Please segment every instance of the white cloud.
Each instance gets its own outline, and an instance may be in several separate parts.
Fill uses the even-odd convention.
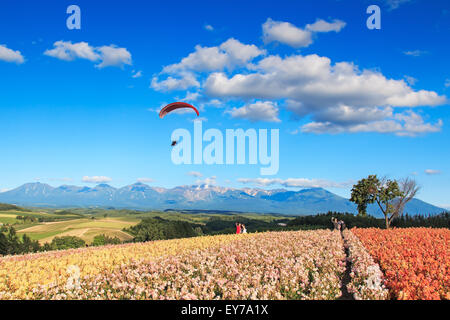
[[[236,39],[230,38],[219,46],[211,47],[204,47],[197,45],[194,52],[181,60],[181,62],[164,67],[160,75],[168,74],[167,78],[163,80],[159,80],[157,76],[153,77],[150,87],[157,91],[162,91],[185,90],[194,87],[200,87],[200,84],[195,75],[196,72],[206,72],[222,70],[226,68],[231,70],[239,66],[243,66],[256,57],[265,54],[265,50],[260,50],[256,45],[247,45],[243,44]]]
[[[183,101],[193,101],[197,100],[200,96],[200,93],[196,92],[187,92],[185,97],[184,97]]]
[[[142,77],[142,71],[134,71],[134,69],[132,73],[134,73],[132,76],[132,78],[138,78]]]
[[[408,51],[402,52],[406,55],[417,57],[425,54],[429,52],[425,51],[419,50],[410,50],[412,51]]]
[[[329,32],[333,31],[336,32],[340,32],[346,25],[347,24],[343,21],[335,19],[334,21],[330,23],[325,21],[321,19],[317,19],[315,23],[306,25],[306,29],[315,32]]]
[[[276,122],[280,122],[279,117],[278,119],[279,111],[277,104],[273,102],[269,101],[258,101],[252,104],[248,104],[240,108],[234,108],[225,112],[228,113],[234,118],[245,119],[249,120],[253,122],[259,121]]]
[[[332,32],[330,31],[338,32],[345,27],[346,23],[340,20],[335,20],[331,23],[321,19],[317,19],[315,23],[306,25],[305,29],[300,28],[288,22],[279,21],[275,21],[269,18],[262,26],[263,32],[263,40],[265,43],[278,42],[297,48],[309,46],[313,41],[312,37],[313,33],[326,32]]]
[[[214,27],[212,25],[208,24],[204,26],[205,29],[209,31],[213,31],[214,29]]]
[[[194,182],[198,185],[215,185],[217,177],[215,176],[211,176],[213,177],[208,177],[204,179],[199,179]]]
[[[201,177],[203,176],[202,173],[195,171],[191,171],[186,174],[190,176],[196,177],[199,178],[197,177]]]
[[[412,107],[441,105],[447,102],[447,98],[432,91],[421,90],[415,91],[403,80],[388,79],[379,72],[367,70],[360,71],[353,63],[342,62],[332,65],[330,59],[313,54],[305,56],[297,55],[282,58],[278,56],[268,56],[252,66],[253,73],[235,74],[229,78],[224,72],[216,72],[209,75],[204,85],[205,93],[214,98],[230,98],[272,100],[287,99],[287,108],[300,118],[309,115],[315,120],[307,127],[309,132],[323,131],[331,126],[334,132],[344,132],[341,124],[368,124],[369,121],[386,120],[392,117],[393,107]],[[424,126],[422,122],[417,122],[418,117],[410,116],[410,121],[406,121],[405,125],[411,122],[422,125],[416,130],[432,132],[440,131],[441,123],[433,126]],[[382,131],[393,132],[392,125],[399,126],[391,122],[382,122],[369,125],[380,127],[375,131]],[[372,131],[372,129],[359,127],[358,131],[367,130]]]
[[[275,42],[279,42],[296,48],[309,46],[312,42],[312,32],[299,28],[288,22],[275,21],[269,18],[262,26],[263,32],[263,41],[266,43]]]
[[[5,45],[0,45],[0,60],[2,61],[15,63],[20,64],[24,63],[24,58],[20,51],[15,51],[11,49],[10,49]]]
[[[222,72],[213,73],[206,79],[205,86],[206,92],[214,97],[232,97],[262,99],[283,99],[287,98],[301,102],[306,108],[313,108],[334,107],[342,104],[356,107],[377,106],[387,106],[410,107],[443,104],[447,99],[434,92],[425,90],[415,91],[408,86],[405,81],[388,79],[378,72],[366,70],[360,71],[352,63],[342,62],[332,65],[329,58],[313,54],[308,56],[296,55],[283,58],[276,56],[270,56],[263,59],[253,66],[256,72],[244,74],[236,74],[231,77]]]
[[[165,80],[159,81],[158,77],[153,77],[151,83],[150,87],[157,91],[162,91],[185,90],[194,87],[200,87],[200,83],[197,80],[194,74],[189,72],[182,72],[179,77],[175,77],[169,76]]]
[[[101,53],[101,58],[102,62],[95,67],[102,68],[110,66],[115,66],[122,67],[125,65],[132,65],[131,53],[125,48],[119,48],[113,45],[109,46],[103,46],[96,49]]]
[[[405,75],[404,77],[407,82],[410,86],[412,86],[416,84],[418,80],[416,78],[409,76]]]
[[[311,122],[302,126],[300,131],[307,133],[312,133],[321,134],[328,133],[332,134],[345,133],[374,132],[381,133],[392,133],[401,136],[410,136],[412,137],[427,133],[440,132],[443,124],[442,119],[433,124],[424,122],[423,118],[418,114],[411,111],[406,111],[406,112],[394,115],[390,119],[374,121],[370,121],[365,123],[340,123],[340,124],[328,121],[324,122]]]
[[[183,90],[196,87],[194,97],[201,107],[216,105],[223,107],[231,100],[247,103],[243,106],[224,110],[233,117],[255,121],[268,121],[279,122],[279,109],[285,107],[296,119],[307,118],[309,122],[298,131],[320,133],[367,132],[391,133],[401,136],[413,136],[431,132],[439,132],[443,124],[439,119],[433,123],[428,122],[419,114],[411,110],[400,112],[400,108],[432,107],[448,103],[447,97],[434,91],[414,89],[410,86],[418,80],[407,76],[403,79],[389,79],[379,71],[361,69],[352,62],[332,62],[330,58],[313,54],[306,55],[296,54],[288,56],[268,55],[253,45],[244,44],[232,38],[216,47],[195,46],[195,51],[177,63],[164,67],[160,75],[153,78],[151,87],[160,91]],[[318,19],[315,23],[307,26],[308,32],[329,31],[340,31],[345,23],[338,20],[328,22]],[[290,24],[278,22],[268,19],[265,24],[267,38],[272,41],[277,28],[300,29]],[[187,91],[186,98],[192,94]]]
[[[97,47],[90,46],[87,42],[80,42],[72,44],[70,41],[58,41],[54,43],[54,48],[45,51],[44,54],[61,60],[70,61],[77,59],[85,59],[94,62],[101,62],[95,66],[101,68],[113,66],[123,67],[125,64],[130,65],[132,64],[130,52],[125,48],[119,48],[114,45]]]
[[[446,79],[445,82],[444,86],[445,84],[445,87],[450,87],[450,79]]]
[[[430,169],[426,169],[424,172],[426,173],[424,174],[431,175],[436,175],[441,174],[441,171],[439,170]]]
[[[334,182],[329,180],[319,179],[295,178],[282,179],[278,178],[239,178],[238,182],[245,184],[249,184],[261,186],[280,185],[286,187],[312,188],[345,188],[353,183],[352,181],[344,182]]]
[[[144,183],[150,183],[154,182],[154,179],[148,178],[139,178],[138,177],[137,182]]]
[[[83,182],[90,183],[104,183],[111,182],[112,180],[111,178],[104,176],[84,176],[82,179]]]
[[[387,5],[389,10],[393,10],[398,8],[400,5],[411,1],[412,0],[385,0],[386,4]]]
[[[214,71],[222,70],[226,68],[232,69],[237,66],[242,66],[254,58],[261,55],[265,54],[265,50],[260,50],[256,45],[246,45],[233,38],[230,38],[219,46],[211,47],[203,47],[199,45],[195,46],[195,51],[184,58],[179,63],[170,65],[163,68],[163,73],[169,73],[167,74],[177,73],[181,71],[197,72]]]
[[[92,61],[96,61],[100,59],[100,55],[95,52],[95,48],[90,46],[87,42],[81,42],[73,44],[69,40],[69,42],[62,41],[58,41],[54,43],[54,48],[45,51],[44,54],[58,59],[68,61],[72,61],[78,58],[82,59],[86,59]]]

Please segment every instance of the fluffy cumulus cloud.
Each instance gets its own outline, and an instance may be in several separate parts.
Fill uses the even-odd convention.
[[[176,76],[169,76],[163,80],[159,80],[157,76],[153,76],[151,83],[151,88],[157,91],[167,91],[182,90],[186,90],[193,87],[200,87],[200,82],[196,78],[194,74],[190,72],[181,72]]]
[[[330,22],[321,19],[317,19],[315,23],[306,25],[306,29],[310,31],[317,32],[340,32],[346,25],[347,24],[343,21],[335,19],[334,21]]]
[[[184,58],[178,63],[164,67],[160,75],[153,77],[151,84],[151,88],[160,91],[185,90],[189,88],[201,86],[198,80],[195,73],[219,71],[226,69],[231,70],[235,68],[244,66],[250,61],[256,57],[265,54],[265,51],[260,49],[254,45],[247,45],[242,43],[234,38],[230,38],[219,46],[209,47],[203,47],[199,45],[195,46],[195,51]],[[158,77],[167,75],[166,79],[160,80]]]
[[[84,176],[82,179],[83,182],[90,183],[104,183],[111,182],[112,180],[111,178],[104,176]]]
[[[410,112],[393,116],[393,108],[428,106],[436,106],[446,103],[447,99],[432,91],[421,90],[415,91],[403,80],[389,79],[379,72],[368,70],[359,70],[353,63],[341,62],[333,64],[329,58],[313,54],[304,56],[296,55],[285,57],[269,56],[252,65],[253,72],[229,76],[223,72],[216,72],[209,75],[204,86],[206,93],[212,97],[275,100],[286,99],[286,107],[298,118],[309,116],[314,120],[305,126],[303,132],[328,133],[367,131],[394,133],[405,135],[439,131],[442,124],[441,120],[433,125],[424,123],[422,118],[418,114]]]
[[[180,71],[215,71],[222,70],[225,68],[232,69],[238,66],[243,66],[249,61],[258,56],[262,55],[266,52],[253,45],[247,45],[242,43],[234,38],[230,38],[219,46],[211,47],[204,47],[197,45],[194,52],[182,59],[180,63],[174,64],[167,66],[163,69],[163,73],[172,73]]]
[[[258,101],[252,104],[248,104],[240,108],[234,108],[225,112],[228,113],[234,118],[245,119],[249,120],[253,122],[261,121],[272,122],[280,122],[280,119],[278,118],[279,110],[276,103],[269,101]]]
[[[258,186],[263,186],[280,185],[286,187],[311,188],[345,188],[352,184],[352,181],[346,182],[336,182],[328,180],[320,179],[294,178],[281,179],[279,178],[239,178],[238,182],[245,184],[257,185]]]
[[[58,41],[54,43],[54,48],[46,50],[44,54],[61,60],[70,61],[77,59],[85,59],[94,62],[99,62],[95,67],[102,68],[110,66],[121,67],[125,65],[131,65],[132,63],[131,53],[125,48],[120,48],[114,45],[97,47],[93,47],[86,42],[73,43],[69,41]]]
[[[186,90],[193,88],[204,100],[219,101],[221,106],[226,106],[228,101],[238,101],[243,107],[228,108],[224,111],[232,117],[254,121],[280,122],[280,107],[289,111],[294,119],[307,121],[296,131],[314,133],[375,132],[395,134],[401,136],[414,136],[426,133],[440,131],[443,124],[440,119],[430,122],[419,112],[412,111],[416,107],[424,108],[448,104],[447,98],[433,91],[416,89],[411,87],[417,80],[409,76],[404,79],[390,79],[379,71],[363,69],[351,62],[334,62],[328,57],[315,54],[304,55],[297,53],[285,56],[272,55],[252,44],[244,44],[232,38],[217,46],[213,47],[196,46],[194,51],[177,63],[166,66],[159,75],[154,77],[151,84],[152,88],[159,91]],[[279,22],[268,19],[263,25],[263,38],[265,42],[279,41],[297,47],[310,45],[313,33],[326,32],[339,32],[345,26],[345,22],[339,20],[327,21],[319,19],[303,28],[299,28],[287,22]]]
[[[350,133],[367,132],[392,133],[401,136],[409,136],[413,137],[419,135],[427,133],[440,132],[443,124],[442,120],[439,120],[435,123],[426,123],[420,115],[410,110],[405,112],[396,114],[385,120],[370,121],[363,123],[338,123],[329,121],[321,122],[311,122],[302,126],[300,131],[307,133],[314,133],[318,134],[329,133],[334,134],[347,132]]]
[[[0,45],[0,61],[3,61],[13,63],[21,64],[25,61],[23,56],[20,51],[15,51],[9,48],[5,45]]]
[[[132,61],[130,52],[124,48],[119,48],[115,46],[111,45],[112,46],[103,46],[96,49],[100,52],[101,59],[101,63],[97,65],[98,68],[102,68],[110,66],[117,66],[121,67],[125,65],[131,65]]]
[[[332,32],[330,31],[338,32],[345,27],[346,23],[340,20],[335,20],[331,23],[321,19],[316,20],[316,22],[312,24],[307,24],[304,29],[297,27],[289,22],[275,21],[269,18],[262,26],[263,32],[263,39],[265,43],[278,42],[291,46],[295,48],[306,47],[313,43],[313,34],[320,32]]]

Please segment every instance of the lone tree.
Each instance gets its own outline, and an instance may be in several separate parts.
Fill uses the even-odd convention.
[[[398,207],[394,205],[399,203],[395,199],[401,199],[404,195],[399,186],[397,181],[384,178],[378,179],[376,175],[369,175],[369,177],[361,180],[353,186],[350,200],[358,205],[358,215],[363,216],[367,215],[366,209],[368,204],[376,202],[385,217],[386,228],[389,229],[392,221],[399,213],[400,206]]]

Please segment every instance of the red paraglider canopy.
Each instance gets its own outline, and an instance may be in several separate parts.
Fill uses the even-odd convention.
[[[159,114],[160,119],[161,118],[164,118],[166,115],[174,110],[181,108],[190,108],[194,110],[196,113],[198,117],[199,115],[199,111],[193,106],[187,103],[181,102],[175,102],[170,104],[169,104],[162,109]]]

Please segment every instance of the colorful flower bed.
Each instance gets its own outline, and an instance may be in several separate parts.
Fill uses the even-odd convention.
[[[340,233],[324,230],[317,231],[275,232],[247,235],[218,236],[233,241],[221,241],[220,245],[211,246],[162,256],[146,256],[123,263],[114,262],[113,254],[109,253],[109,271],[92,274],[86,273],[77,265],[71,266],[66,262],[54,270],[55,274],[62,273],[66,275],[65,280],[40,286],[34,286],[27,298],[46,299],[335,299],[341,295],[341,281],[345,266],[345,254]],[[191,240],[219,242],[213,237],[178,240],[178,244]],[[40,268],[31,262],[27,270],[32,273]],[[72,255],[81,254],[88,258],[82,249]],[[8,293],[2,292],[0,298],[9,298]],[[143,244],[150,250],[154,243]],[[119,251],[133,249],[121,246]],[[108,251],[116,251],[116,247],[111,247]]]
[[[59,284],[65,284],[71,275],[67,270],[69,266],[76,266],[81,276],[92,276],[105,272],[110,272],[118,266],[137,260],[145,259],[149,260],[164,255],[172,255],[196,249],[201,249],[225,244],[238,239],[235,235],[222,235],[218,236],[208,236],[202,237],[129,244],[56,251],[18,256],[13,256],[0,258],[0,299],[29,299],[34,297],[32,290],[39,285]],[[239,235],[251,238],[254,235]]]
[[[0,299],[335,299],[340,297],[346,257],[343,239],[338,231],[317,230],[311,231],[274,232],[240,235],[222,235],[60,251],[0,258]],[[348,250],[348,258],[351,263],[350,282],[346,287],[355,299],[450,299],[450,230],[418,228],[385,230],[355,229],[344,231],[345,246]]]
[[[391,298],[398,299],[450,299],[450,230],[444,229],[415,228],[383,230],[373,228],[371,229],[352,229],[353,234],[357,235],[374,259],[380,266],[386,278],[386,286],[390,289]]]
[[[351,280],[347,287],[348,291],[353,294],[353,297],[357,300],[383,300],[388,298],[389,294],[388,290],[384,286],[383,274],[380,269],[379,266],[373,259],[356,236],[350,231],[346,229],[343,232],[345,240],[344,245],[348,247],[348,259],[351,264],[351,270],[350,274]]]

